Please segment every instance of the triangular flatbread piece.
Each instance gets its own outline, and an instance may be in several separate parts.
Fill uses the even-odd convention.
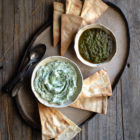
[[[83,19],[81,17],[73,15],[68,14],[64,14],[63,16],[62,14],[61,21],[61,56],[63,56],[67,50],[73,39],[75,35],[79,28],[82,24]]]
[[[66,14],[71,14],[79,16],[81,12],[82,8],[82,1],[78,0],[66,0]]]
[[[43,105],[39,103],[38,105],[39,109],[40,118],[41,120],[42,132],[42,140],[56,139],[61,140],[61,138],[65,139],[66,138],[72,139],[75,135],[81,131],[81,129],[75,124],[65,117],[61,112],[54,108],[50,108]],[[67,131],[67,135],[66,133]]]
[[[85,0],[84,4],[82,9],[81,16],[82,17],[85,19],[88,24],[94,23],[96,20],[98,18],[106,11],[109,6],[106,4],[101,0]]]
[[[112,94],[112,90],[110,80],[108,75],[106,71],[102,69],[103,70],[101,70],[90,76],[83,81],[83,88],[81,93],[77,100],[70,106],[73,107],[82,109],[90,111],[99,113],[106,114],[107,110],[107,96],[111,96]]]
[[[101,96],[103,97],[83,97],[83,94],[81,93],[77,100],[71,105],[69,106],[72,107],[77,108],[93,112],[101,113],[102,114],[106,114],[107,112],[107,110],[108,98],[106,97]]]
[[[59,2],[54,2],[53,5],[54,9],[53,16],[53,46],[56,46],[58,44],[60,37],[60,29],[61,25],[60,27],[61,20],[61,16],[64,12],[64,4]]]
[[[57,140],[70,140],[76,136],[81,130],[81,128],[80,128],[75,124],[71,121],[67,119],[68,123],[69,121],[70,126],[66,129],[63,131],[64,132],[60,134],[56,139]]]
[[[83,91],[83,96],[88,97],[95,97],[108,96],[112,96],[112,89],[110,80],[107,72],[103,69],[99,71],[90,76],[83,81],[83,86],[82,93]]]

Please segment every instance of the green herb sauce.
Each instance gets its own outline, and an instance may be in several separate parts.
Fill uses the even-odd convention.
[[[98,28],[94,29],[89,29],[83,32],[83,33],[80,38],[79,43],[79,51],[82,57],[86,60],[93,63],[99,63],[103,62],[108,59],[108,58],[110,55],[112,51],[113,45],[114,43],[112,37],[109,35],[104,31]]]
[[[34,86],[37,93],[40,94],[41,97],[49,102],[49,103],[62,104],[72,99],[77,88],[77,74],[75,68],[69,63],[61,61],[54,61],[49,63],[44,66],[41,66],[37,71],[36,76],[34,82]]]

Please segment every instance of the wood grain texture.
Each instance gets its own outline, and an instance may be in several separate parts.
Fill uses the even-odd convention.
[[[106,116],[97,114],[94,118],[82,126],[82,131],[79,135],[74,138],[74,140],[140,140],[140,101],[139,103],[140,95],[140,44],[140,37],[139,39],[140,31],[140,8],[139,10],[140,0],[110,0],[122,9],[128,21],[130,27],[131,39],[131,46],[130,55],[128,60],[128,64],[123,74],[121,79],[113,93],[113,96],[109,100],[108,108],[108,112]],[[3,69],[0,69],[0,89],[4,83],[6,83],[16,70],[17,65],[30,37],[35,31],[49,19],[51,14],[49,6],[52,4],[53,0],[0,0],[0,66],[3,66]],[[41,140],[41,133],[38,131],[28,126],[21,118],[14,103],[14,100],[10,98],[11,97],[0,92],[0,140]]]
[[[0,133],[0,140],[2,139],[1,136],[1,130]]]

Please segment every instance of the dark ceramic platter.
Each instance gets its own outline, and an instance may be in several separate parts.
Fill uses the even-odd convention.
[[[103,68],[107,70],[111,80],[111,82],[113,89],[114,89],[121,76],[122,73],[126,65],[128,56],[129,55],[130,41],[129,30],[127,21],[124,15],[120,9],[116,6],[109,2],[105,2],[110,6],[107,10],[96,22],[104,25],[111,29],[112,31],[115,35],[117,42],[117,51],[115,56],[112,60],[112,61],[107,64],[102,65],[97,68],[92,68],[88,67],[83,64],[77,59],[73,49],[73,45],[69,48],[65,56],[71,59],[76,63],[77,63],[81,70],[84,77],[85,78],[94,73],[100,69]],[[39,117],[37,101],[33,94],[31,90],[30,83],[31,72],[29,74],[25,80],[19,83],[13,91],[13,92],[17,93],[15,100],[19,111],[23,119],[29,124],[35,128],[40,129],[40,121]],[[51,56],[60,55],[59,51],[60,45],[58,45],[55,49],[52,45],[52,37],[51,24],[46,24],[35,34],[30,44],[25,53],[26,54],[27,53],[29,48],[33,47],[38,44],[43,43],[47,46],[47,50],[45,55],[44,58]],[[96,114],[91,112],[90,112],[68,107],[60,109],[59,108],[60,111],[77,124],[80,125],[82,124],[91,118]],[[23,68],[19,68],[19,72],[21,69]],[[24,61],[24,56],[22,61]]]

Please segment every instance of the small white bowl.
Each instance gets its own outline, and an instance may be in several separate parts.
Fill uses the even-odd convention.
[[[37,64],[34,70],[33,71],[31,79],[31,87],[33,92],[35,96],[38,100],[41,103],[46,106],[51,107],[60,108],[68,106],[71,104],[77,99],[81,92],[83,83],[83,77],[81,72],[79,68],[76,63],[75,63],[69,59],[65,57],[59,56],[50,56],[52,57],[48,57],[43,60]],[[52,104],[50,103],[46,100],[41,97],[39,93],[37,93],[34,87],[34,80],[36,76],[36,73],[40,66],[43,66],[50,62],[57,61],[55,60],[59,60],[70,63],[75,69],[77,74],[77,89],[75,93],[75,97],[72,101],[68,101],[67,103],[59,105],[60,104]]]
[[[84,64],[91,67],[96,67],[100,65],[101,64],[109,62],[113,57],[115,55],[116,51],[116,40],[114,34],[106,27],[102,25],[98,24],[89,24],[91,25],[87,25],[81,28],[80,28],[75,37],[74,46],[74,47],[76,54],[77,58]],[[107,34],[111,35],[114,41],[113,51],[112,52],[107,60],[101,63],[96,63],[98,64],[90,62],[84,59],[81,55],[79,51],[79,40],[83,32],[89,29],[93,29],[96,28],[95,29],[97,28],[101,29],[107,33]]]

